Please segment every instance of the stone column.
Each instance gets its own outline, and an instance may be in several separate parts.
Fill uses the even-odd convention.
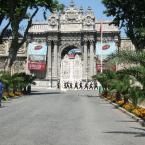
[[[90,55],[89,68],[89,76],[91,80],[92,78],[92,77],[94,74],[94,42],[90,42]]]
[[[53,72],[54,70],[53,75],[55,76],[53,76],[56,80],[58,76],[58,46],[56,40],[54,43],[54,68]]]
[[[87,60],[87,56],[88,56],[87,52],[88,54],[87,49],[87,42],[85,40],[84,45],[83,58],[83,79],[86,80],[87,80],[87,62],[88,64]]]
[[[60,73],[61,73],[61,54],[60,54],[61,53],[60,50],[58,50],[58,79],[60,79]],[[59,49],[59,48],[58,48]]]
[[[47,73],[46,78],[50,80],[52,79],[52,49],[51,42],[48,42],[48,49],[47,53],[48,51],[47,56]]]

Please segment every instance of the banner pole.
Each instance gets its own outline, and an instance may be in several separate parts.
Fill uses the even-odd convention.
[[[103,42],[102,38],[103,39],[102,26],[102,19],[101,21],[100,27],[101,39],[101,60],[100,58],[101,64],[101,74],[103,71],[103,64],[102,51],[102,47],[103,43],[102,40]]]

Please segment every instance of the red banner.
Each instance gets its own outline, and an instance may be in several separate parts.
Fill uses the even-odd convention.
[[[101,64],[96,64],[96,66],[97,72],[101,72],[101,67],[102,67]],[[102,68],[102,69],[103,69],[104,68]]]
[[[68,54],[68,55],[70,59],[74,59],[75,58],[75,54]]]
[[[46,63],[40,62],[29,62],[28,65],[29,70],[34,70],[41,71],[45,71],[46,69]]]

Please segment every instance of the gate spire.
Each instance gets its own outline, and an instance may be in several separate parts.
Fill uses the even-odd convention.
[[[74,1],[75,0],[71,0],[70,3],[70,7],[74,7],[75,6]]]

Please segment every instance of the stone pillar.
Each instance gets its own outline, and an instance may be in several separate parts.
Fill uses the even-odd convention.
[[[83,57],[83,79],[86,80],[87,80],[87,62],[88,64],[87,59],[88,56],[87,52],[88,54],[87,50],[88,52],[87,47],[87,42],[84,42],[84,46]]]
[[[90,55],[89,68],[89,78],[92,79],[92,77],[94,74],[94,42],[90,42]]]
[[[54,42],[54,60],[53,58],[54,62],[54,68],[53,72],[54,71],[53,73],[54,77],[53,75],[54,79],[57,79],[58,77],[58,47],[57,42]]]
[[[58,51],[58,79],[60,79],[61,69],[61,54],[59,53],[61,53],[59,49]]]
[[[47,71],[46,78],[50,80],[52,80],[52,49],[51,42],[48,42],[48,49],[47,53],[48,51],[47,56]]]

